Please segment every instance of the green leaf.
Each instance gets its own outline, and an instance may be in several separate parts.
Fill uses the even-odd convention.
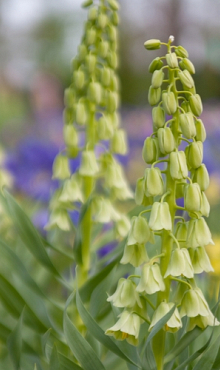
[[[104,366],[97,356],[93,349],[83,337],[74,325],[69,318],[67,314],[67,308],[74,295],[72,293],[66,303],[64,314],[64,334],[66,338],[68,344],[73,354],[82,366],[84,370],[105,370]]]
[[[46,251],[40,236],[36,230],[32,223],[28,217],[21,208],[15,201],[13,197],[4,189],[5,200],[6,198],[9,213],[17,229],[18,234],[26,246],[29,250],[41,264],[49,270],[49,271],[57,276],[60,276],[58,272],[52,263]]]
[[[84,323],[87,328],[96,339],[107,348],[112,352],[126,361],[136,366],[137,367],[139,367],[135,362],[124,354],[112,340],[112,339],[107,336],[106,336],[104,332],[96,322],[85,308],[82,302],[78,290],[76,293],[76,302],[77,308],[82,319]]]
[[[219,337],[218,337],[212,345],[204,352],[194,368],[194,370],[211,370],[217,356],[220,344]]]
[[[49,370],[61,370],[59,359],[57,351],[56,345],[54,344],[51,355],[50,359]]]
[[[22,313],[16,325],[16,326],[9,336],[7,340],[7,344],[10,356],[15,370],[19,370],[20,368],[20,362],[22,347],[22,328],[23,314],[23,310]]]
[[[58,352],[58,355],[61,367],[62,370],[82,370],[82,368],[78,365],[76,364],[71,360],[62,354],[63,353]]]
[[[183,352],[183,350],[201,334],[203,333],[203,330],[196,326],[192,331],[186,333],[178,342],[169,353],[165,356],[164,361],[165,364],[176,358],[179,354]]]

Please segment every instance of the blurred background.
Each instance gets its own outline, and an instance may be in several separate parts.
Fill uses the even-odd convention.
[[[71,59],[76,55],[77,47],[80,42],[87,10],[81,8],[82,0],[0,0],[0,143],[1,147],[0,162],[2,169],[0,183],[7,182],[18,196],[23,198],[29,208],[31,200],[34,205],[41,204],[34,213],[33,220],[40,229],[47,223],[47,207],[50,194],[57,185],[51,179],[53,159],[62,146],[62,129],[63,91],[71,82]],[[215,267],[220,275],[220,228],[219,223],[220,203],[220,25],[220,0],[120,0],[120,65],[119,72],[122,96],[121,105],[122,124],[129,133],[130,152],[125,161],[127,175],[134,188],[137,177],[141,177],[145,166],[140,153],[144,139],[151,131],[151,109],[148,104],[147,97],[151,76],[148,72],[148,65],[154,57],[164,53],[164,49],[153,51],[146,51],[143,46],[146,39],[155,38],[167,42],[169,35],[175,35],[175,45],[181,44],[188,50],[190,58],[196,68],[195,82],[197,90],[204,102],[204,111],[202,118],[206,126],[208,137],[205,143],[205,155],[204,160],[211,176],[211,184],[207,193],[212,207],[211,215],[208,221],[216,243],[210,253],[214,253]]]

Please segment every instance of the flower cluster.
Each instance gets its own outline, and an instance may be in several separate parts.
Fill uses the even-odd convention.
[[[51,213],[47,228],[57,227],[65,231],[71,230],[71,222],[68,211],[78,208],[80,203],[85,203],[90,197],[91,217],[94,222],[108,223],[117,221],[116,229],[118,237],[123,237],[127,234],[130,224],[128,218],[115,209],[114,201],[127,199],[134,197],[127,183],[123,170],[115,155],[116,154],[125,155],[127,151],[127,141],[125,132],[120,126],[120,119],[117,111],[119,106],[119,83],[116,71],[118,64],[117,48],[118,40],[117,28],[118,22],[118,3],[114,0],[100,0],[96,6],[92,1],[87,1],[82,5],[88,8],[88,16],[82,41],[78,48],[78,53],[73,62],[73,78],[70,87],[65,90],[64,126],[63,131],[65,147],[56,157],[53,166],[53,178],[60,180],[60,188],[55,192],[50,205]],[[75,172],[71,172],[71,162],[76,156],[80,159],[79,166]],[[99,195],[95,192],[99,185]]]
[[[213,270],[204,247],[213,243],[210,231],[204,218],[209,216],[210,207],[205,192],[209,184],[209,177],[206,167],[203,163],[203,143],[206,137],[206,133],[203,122],[199,117],[202,112],[202,104],[200,96],[196,92],[193,76],[195,69],[192,63],[188,58],[188,52],[181,46],[171,46],[173,39],[171,35],[167,44],[163,43],[159,40],[149,40],[144,44],[147,49],[158,49],[162,45],[167,45],[167,54],[163,57],[156,57],[149,66],[149,72],[153,74],[148,96],[149,103],[153,107],[152,111],[153,131],[152,135],[146,138],[143,148],[143,159],[150,167],[146,168],[144,176],[137,181],[135,199],[137,204],[144,206],[144,210],[137,216],[133,218],[121,263],[131,263],[136,269],[136,274],[120,280],[115,293],[107,299],[116,306],[124,309],[117,323],[105,332],[120,340],[124,339],[133,344],[137,344],[140,327],[144,317],[148,317],[147,313],[140,304],[140,299],[149,302],[153,310],[150,320],[146,319],[149,324],[149,330],[176,305],[174,312],[164,327],[164,331],[175,332],[182,327],[181,318],[186,315],[189,319],[188,331],[197,326],[204,328],[209,325],[218,325],[219,323],[214,317],[203,295],[202,291],[198,288],[193,276],[204,271],[208,272]],[[148,257],[148,247],[154,243],[155,236],[161,238],[161,247],[160,254],[155,254],[152,258]],[[178,294],[171,293],[170,285],[172,280],[176,281]],[[184,207],[178,206],[178,198],[184,198]],[[157,292],[156,306],[152,303],[151,297]],[[162,164],[163,170],[158,168],[157,164]],[[150,212],[149,220],[145,215]]]

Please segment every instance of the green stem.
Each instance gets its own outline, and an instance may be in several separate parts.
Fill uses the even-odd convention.
[[[170,279],[173,280],[174,280],[178,282],[182,283],[186,285],[191,289],[192,289],[192,286],[187,282],[181,279],[171,276],[170,275]]]

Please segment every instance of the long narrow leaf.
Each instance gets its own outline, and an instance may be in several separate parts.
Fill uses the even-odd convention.
[[[84,323],[87,328],[97,340],[112,352],[126,361],[136,366],[137,367],[139,367],[132,359],[128,358],[108,336],[106,336],[104,332],[96,322],[85,308],[82,302],[78,290],[76,293],[76,302],[77,308],[82,319]]]
[[[211,370],[217,356],[220,344],[219,337],[218,337],[212,345],[204,352],[194,368],[194,370]]]
[[[23,310],[22,313],[15,328],[11,333],[8,338],[7,342],[8,348],[13,365],[15,370],[19,370],[20,366],[20,362],[22,347],[22,326],[23,314]]]
[[[69,318],[67,312],[67,308],[69,304],[73,297],[73,294],[71,294],[66,303],[64,314],[64,334],[66,338],[68,344],[73,354],[82,366],[84,370],[105,370],[105,367],[99,359],[94,351],[87,341],[86,341],[74,325]]]

